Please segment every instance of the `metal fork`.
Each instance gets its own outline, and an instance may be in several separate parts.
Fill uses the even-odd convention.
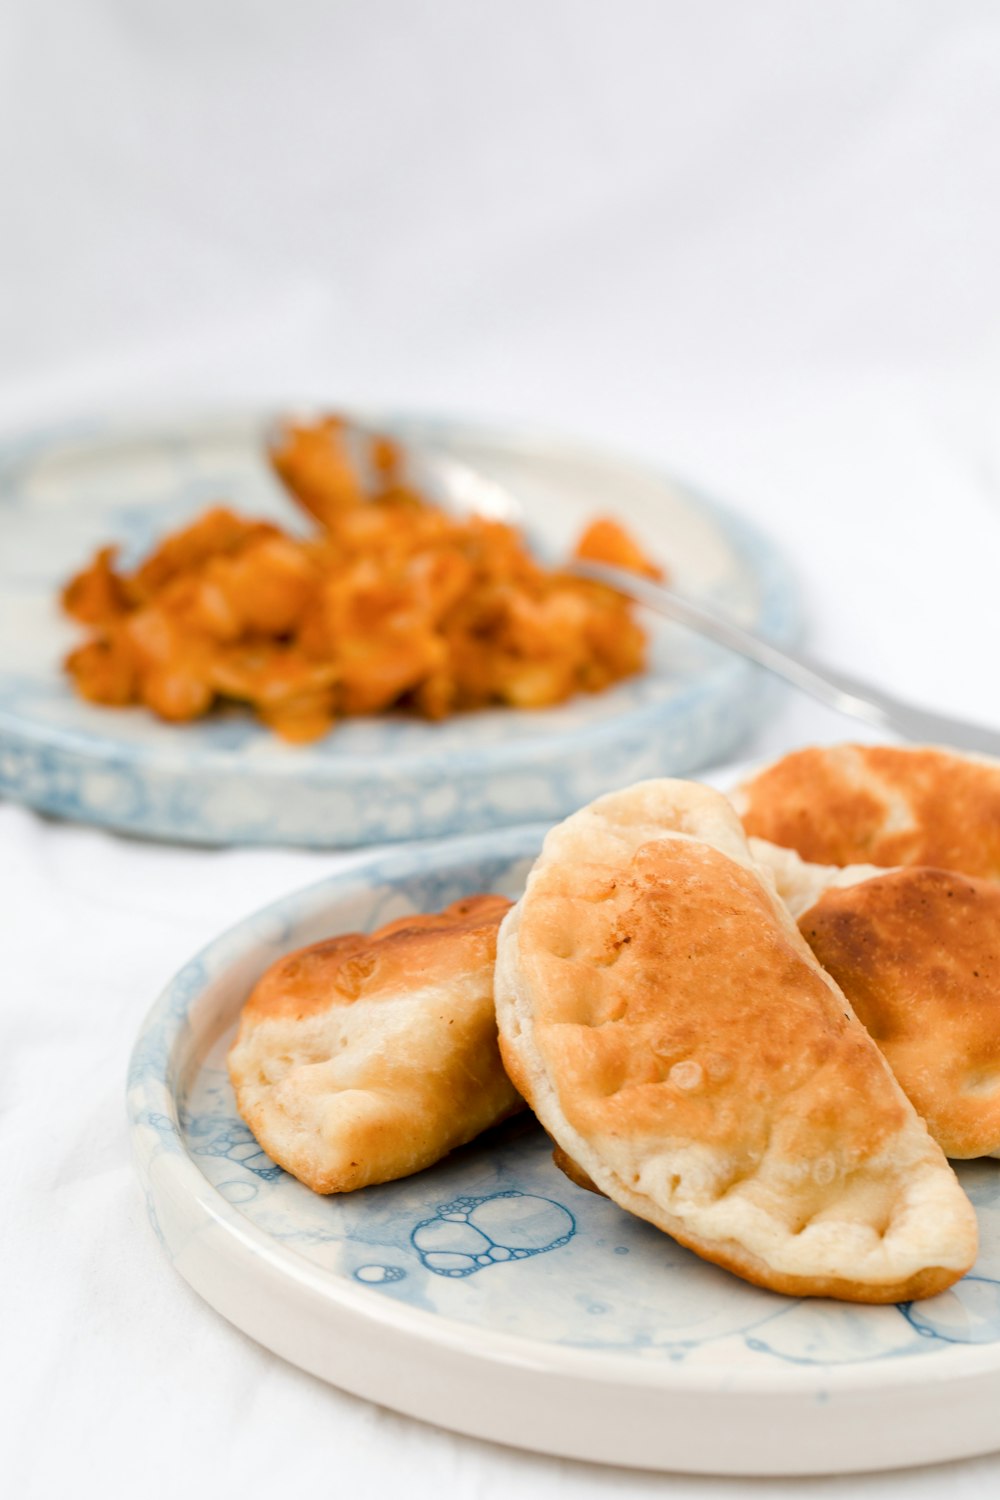
[[[617,567],[590,561],[573,561],[568,567],[573,573],[608,586],[671,619],[748,658],[831,708],[922,743],[947,745],[970,752],[1000,756],[1000,731],[939,713],[902,700],[869,683],[821,663],[803,653],[781,648],[749,631],[702,602],[688,598],[667,587]]]
[[[797,652],[777,646],[741,626],[702,601],[688,598],[667,587],[612,565],[580,560],[565,565],[565,570],[603,584],[752,661],[831,708],[921,743],[946,745],[966,751],[1000,757],[1000,731],[946,715],[902,700],[867,682]],[[434,449],[433,445],[396,440],[409,480],[440,503],[459,512],[474,512],[519,525],[524,521],[523,508],[504,486],[449,454]],[[367,424],[354,420],[348,424],[362,450],[375,434]]]

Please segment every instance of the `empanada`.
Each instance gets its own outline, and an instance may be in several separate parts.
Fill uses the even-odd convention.
[[[493,973],[497,928],[511,903],[501,896],[475,895],[453,903],[440,914],[404,917],[369,935],[349,933],[284,956],[261,978],[246,1004],[228,1062],[239,1110],[262,1147],[276,1162],[318,1193],[343,1192],[405,1176],[428,1166],[524,1106],[504,1071],[498,1051],[493,995]]]
[[[788,1293],[880,1302],[928,1296],[955,1282],[975,1260],[976,1217],[954,1174],[835,984],[820,968],[771,886],[755,869],[737,818],[722,795],[689,782],[649,781],[600,799],[550,832],[521,900],[501,925],[495,986],[502,1053],[509,1073],[557,1144],[599,1190],[705,1257],[764,1287]]]
[[[733,793],[732,800],[748,834],[794,850],[806,861],[830,865],[869,863],[881,866],[927,865],[989,879],[1000,879],[1000,761],[933,748],[845,744],[828,748],[812,747],[789,754],[756,774]]]
[[[841,987],[931,1133],[949,1157],[967,1158],[1000,1153],[1000,884],[925,866],[886,870],[872,866],[824,867],[803,862],[794,852],[752,838],[752,855],[772,872],[779,892],[819,961]]]

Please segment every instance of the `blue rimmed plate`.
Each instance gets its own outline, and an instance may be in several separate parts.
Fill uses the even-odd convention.
[[[693,1256],[655,1229],[569,1182],[553,1166],[544,1134],[524,1116],[411,1179],[336,1198],[317,1197],[270,1162],[237,1116],[224,1056],[243,1000],[259,973],[283,952],[335,932],[376,926],[411,911],[433,910],[475,889],[518,895],[542,831],[517,829],[375,857],[262,911],[218,939],[180,973],[150,1015],[133,1052],[128,1095],[135,1153],[154,1228],[177,1270],[227,1319],[292,1362],[350,1391],[448,1428],[545,1452],[658,1469],[750,1474],[843,1472],[918,1464],[991,1450],[1000,1442],[1000,1170],[996,1162],[968,1163],[958,1169],[979,1216],[982,1254],[973,1272],[952,1290],[926,1302],[887,1307],[792,1299],[760,1290]]]
[[[54,814],[150,836],[205,842],[352,845],[445,835],[560,816],[604,791],[649,775],[679,774],[728,757],[759,721],[771,700],[753,667],[661,621],[649,620],[653,662],[648,672],[605,693],[542,712],[483,711],[434,725],[402,716],[350,721],[313,746],[288,747],[239,709],[180,727],[160,723],[144,711],[97,708],[78,699],[60,668],[62,658],[81,633],[58,612],[57,589],[101,544],[120,540],[126,560],[134,560],[160,536],[220,499],[248,512],[288,521],[293,513],[262,458],[273,412],[125,425],[93,423],[62,434],[44,434],[0,447],[0,793]],[[712,501],[655,473],[578,447],[460,425],[412,421],[384,423],[412,440],[429,442],[503,483],[521,502],[531,534],[553,555],[563,554],[589,515],[612,510],[668,563],[678,587],[722,602],[735,617],[782,644],[797,633],[795,594],[786,567],[766,537]]]

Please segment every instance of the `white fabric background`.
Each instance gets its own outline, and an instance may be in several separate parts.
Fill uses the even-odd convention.
[[[304,397],[533,422],[657,460],[695,478],[771,529],[800,570],[816,650],[924,700],[1000,724],[1000,686],[994,660],[1000,527],[1000,12],[987,0],[701,0],[473,0],[283,0],[6,0],[0,18],[0,429],[106,409]],[[170,1272],[149,1230],[129,1165],[121,1093],[130,1039],[158,989],[195,948],[248,910],[341,864],[333,854],[179,850],[59,825],[0,806],[0,904],[5,962],[0,1088],[5,1197],[0,1355],[0,1469],[18,1496],[281,1494],[432,1497],[689,1496],[995,1496],[1000,1458],[867,1479],[774,1482],[667,1479],[547,1460],[440,1433],[333,1391],[278,1361],[225,1325]],[[790,699],[750,754],[856,731],[808,702]]]

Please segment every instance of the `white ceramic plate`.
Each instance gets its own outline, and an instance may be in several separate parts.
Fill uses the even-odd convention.
[[[649,775],[682,773],[729,756],[759,721],[771,699],[751,665],[660,621],[651,621],[652,670],[609,691],[542,712],[481,711],[435,725],[401,716],[350,721],[313,746],[289,747],[237,708],[182,727],[162,724],[142,709],[101,709],[79,700],[61,670],[61,659],[82,634],[57,608],[57,589],[103,543],[122,541],[126,561],[136,560],[160,535],[223,499],[241,510],[295,523],[297,516],[263,459],[263,436],[274,415],[244,414],[125,427],[93,424],[73,433],[45,434],[0,448],[0,793],[52,813],[145,835],[197,841],[348,845],[447,835],[537,819],[554,820],[604,791]],[[669,564],[679,588],[720,601],[738,619],[782,643],[796,635],[796,604],[788,573],[771,544],[751,527],[710,501],[658,474],[572,446],[454,425],[411,421],[382,424],[460,458],[500,481],[521,501],[532,537],[553,556],[563,556],[589,516],[611,510]]]
[[[349,1391],[448,1428],[545,1452],[634,1466],[726,1474],[826,1473],[922,1464],[1000,1447],[1000,1162],[964,1164],[959,1172],[980,1216],[982,1250],[974,1271],[950,1292],[923,1302],[888,1308],[791,1299],[757,1289],[698,1259],[647,1224],[569,1182],[553,1167],[542,1131],[525,1116],[413,1178],[334,1199],[317,1197],[271,1163],[237,1117],[223,1062],[236,1017],[253,980],[282,952],[339,931],[372,927],[407,912],[433,910],[473,889],[518,894],[542,834],[523,828],[374,858],[251,917],[211,945],[178,975],[150,1016],[135,1047],[128,1089],[135,1153],[154,1228],[177,1270],[227,1319],[287,1359]]]

